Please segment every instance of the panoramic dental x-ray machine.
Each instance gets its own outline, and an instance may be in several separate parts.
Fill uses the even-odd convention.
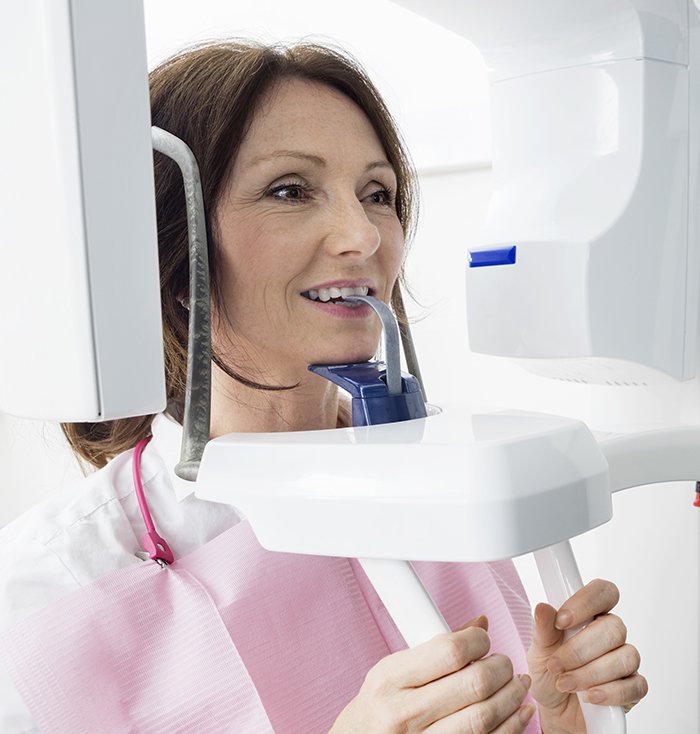
[[[488,561],[534,552],[550,603],[557,607],[582,584],[568,540],[611,519],[611,492],[655,482],[700,479],[700,426],[676,425],[594,435],[584,423],[567,417],[512,411],[487,412],[459,404],[427,405],[408,330],[401,328],[409,374],[400,372],[398,326],[387,308],[369,298],[384,326],[385,362],[310,367],[351,392],[353,428],[298,433],[232,434],[209,441],[210,340],[206,235],[196,162],[180,140],[150,126],[142,3],[86,0],[29,0],[0,8],[3,27],[13,27],[0,48],[2,95],[9,111],[0,121],[7,171],[0,181],[4,230],[1,244],[6,308],[0,320],[0,410],[14,415],[57,421],[98,421],[162,411],[165,404],[152,160],[152,148],[176,159],[183,172],[190,221],[190,360],[182,459],[175,472],[204,499],[233,504],[248,518],[261,544],[271,550],[358,558],[410,646],[447,628],[407,560]],[[484,55],[490,78],[494,144],[492,197],[480,244],[465,252],[469,338],[472,351],[511,358],[539,375],[595,385],[645,386],[652,391],[696,378],[700,273],[697,194],[700,93],[698,11],[691,0],[499,0],[465,2],[401,0],[404,5],[471,39]],[[617,734],[626,730],[621,708],[583,705],[589,733]]]

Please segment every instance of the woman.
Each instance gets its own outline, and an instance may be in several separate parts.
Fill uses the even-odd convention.
[[[334,428],[348,424],[348,413],[333,385],[307,371],[308,364],[364,361],[374,355],[381,331],[369,307],[343,304],[343,295],[365,293],[396,304],[406,244],[412,228],[415,197],[410,166],[388,111],[364,73],[345,55],[312,45],[281,49],[234,42],[204,46],[176,56],[151,74],[152,122],[186,141],[198,158],[208,210],[212,282],[213,382],[211,437],[235,431],[281,431]],[[625,625],[610,612],[619,596],[610,582],[594,581],[556,610],[543,603],[536,608],[533,639],[527,654],[529,675],[515,675],[512,660],[524,660],[524,650],[501,644],[497,654],[487,655],[501,625],[480,615],[456,630],[408,651],[388,644],[387,654],[365,666],[351,693],[334,697],[334,709],[310,725],[305,717],[315,701],[302,701],[296,721],[289,714],[307,692],[304,685],[266,701],[262,676],[251,675],[275,731],[352,733],[427,732],[534,732],[578,734],[586,731],[575,691],[585,691],[589,702],[631,707],[647,693],[636,649],[625,643]],[[3,626],[8,627],[80,588],[138,563],[142,521],[130,479],[134,445],[152,433],[154,437],[141,458],[141,475],[158,529],[169,541],[176,560],[191,557],[242,524],[232,508],[195,500],[191,485],[173,476],[180,436],[179,419],[184,392],[188,313],[187,228],[180,176],[173,163],[156,154],[155,166],[169,414],[63,428],[76,454],[100,470],[88,477],[83,489],[64,506],[57,499],[39,507],[2,532]],[[6,732],[36,731],[9,677],[0,696],[0,719]],[[523,593],[507,563],[483,572],[500,574],[499,603],[514,615],[523,608]],[[564,644],[562,631],[593,619],[584,631]],[[331,657],[330,670],[358,664]],[[148,696],[159,688],[156,677],[142,685]],[[304,625],[295,644],[304,656]],[[531,684],[539,721],[533,704],[524,703]],[[391,632],[387,620],[377,623],[386,638]],[[275,637],[275,620],[260,628]],[[367,603],[379,617],[382,609],[371,598]],[[484,563],[460,572],[478,575]],[[290,684],[283,671],[277,687]],[[236,731],[254,731],[236,722]],[[200,731],[182,724],[177,731]]]

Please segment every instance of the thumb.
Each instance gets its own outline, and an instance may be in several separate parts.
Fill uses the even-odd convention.
[[[479,627],[487,631],[489,626],[488,619],[485,615],[479,615],[463,625],[455,629],[454,631],[461,631],[466,629],[470,627]]]
[[[544,603],[539,603],[535,609],[534,614],[534,623],[532,639],[532,652],[539,656],[545,656],[547,657],[555,652],[561,644],[565,633],[555,627],[555,622],[557,611],[551,605]]]
[[[531,691],[534,698],[543,706],[548,709],[558,709],[566,707],[566,703],[569,699],[569,694],[560,692],[556,687],[557,676],[549,671],[547,666],[551,656],[558,650],[564,640],[564,632],[555,628],[557,610],[545,603],[540,603],[535,607],[532,644],[527,653],[528,668],[533,681]]]

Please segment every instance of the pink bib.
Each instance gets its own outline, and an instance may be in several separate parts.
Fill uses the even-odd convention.
[[[124,568],[66,596],[12,628],[0,638],[0,652],[38,727],[52,734],[134,733],[143,734],[202,734],[232,732],[239,734],[326,734],[345,705],[356,695],[369,668],[384,656],[406,646],[356,560],[268,552],[260,546],[247,522],[241,522],[194,552],[164,568],[150,561]],[[522,587],[511,562],[487,564],[416,563],[415,567],[452,628],[482,613],[489,617],[492,651],[508,654],[517,672],[526,672],[525,649],[529,641],[531,617]],[[527,734],[540,734],[539,724],[532,719]]]

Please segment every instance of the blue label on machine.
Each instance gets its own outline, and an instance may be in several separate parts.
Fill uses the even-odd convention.
[[[469,250],[469,268],[502,265],[515,264],[516,260],[516,246],[492,249]]]

